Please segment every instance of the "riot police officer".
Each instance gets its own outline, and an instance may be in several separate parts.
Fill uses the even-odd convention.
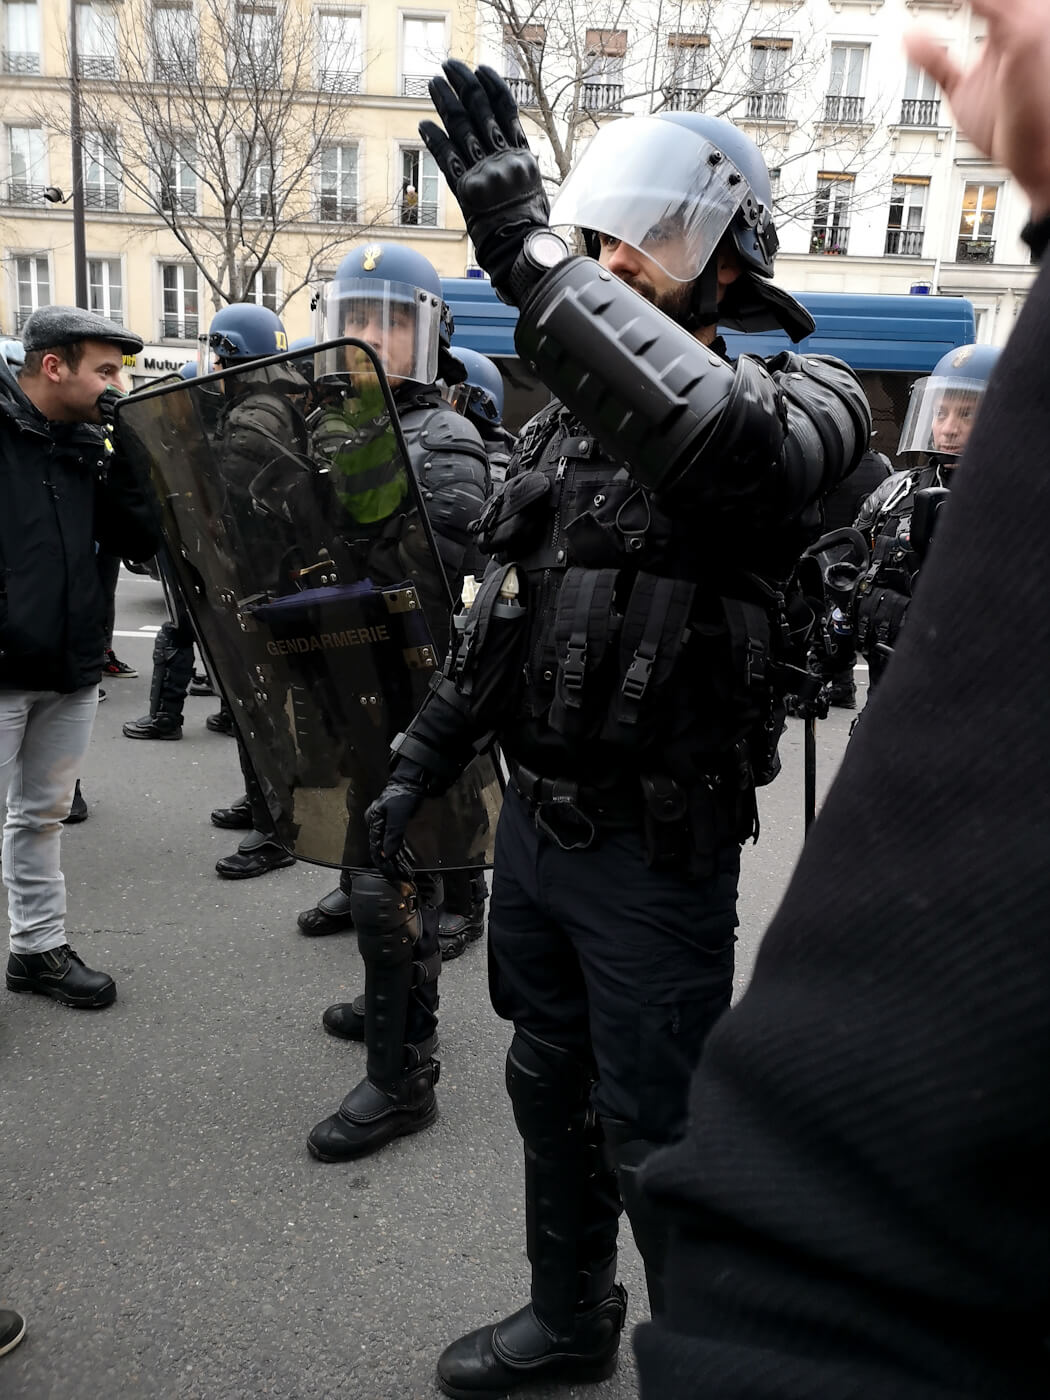
[[[262,528],[254,536],[249,525],[255,515],[250,499],[252,480],[284,450],[291,456],[306,449],[306,424],[293,405],[294,395],[306,393],[307,383],[291,364],[283,364],[224,381],[213,432],[229,502],[228,519],[236,522],[235,549],[251,552],[272,548],[270,531]],[[293,864],[295,859],[276,838],[281,806],[280,795],[264,793],[242,740],[238,737],[238,753],[246,790],[244,798],[212,813],[212,823],[224,827],[251,827],[235,852],[215,862],[218,875],[228,879],[250,878]],[[205,371],[245,365],[289,349],[287,336],[280,318],[268,308],[252,303],[235,303],[219,310],[200,339],[200,368]],[[273,558],[269,570],[265,561],[259,561],[260,572],[277,574],[279,559]],[[274,742],[287,742],[287,736],[274,733]],[[221,661],[215,659],[220,673],[215,679],[222,685]]]
[[[559,399],[522,430],[517,469],[482,520],[481,540],[494,557],[440,682],[395,745],[391,780],[368,814],[379,868],[400,852],[404,825],[426,793],[441,792],[471,754],[497,736],[512,775],[498,826],[489,921],[490,979],[495,1009],[514,1024],[506,1080],[523,1146],[531,1301],[517,1313],[451,1344],[438,1362],[438,1382],[450,1396],[494,1395],[554,1379],[598,1380],[614,1370],[627,1299],[614,1277],[621,1197],[644,1258],[653,1310],[661,1309],[664,1233],[639,1189],[638,1169],[655,1148],[683,1132],[688,1082],[708,1029],[730,1003],[740,844],[757,833],[755,787],[775,776],[782,712],[773,681],[787,579],[801,547],[819,531],[819,498],[856,464],[870,437],[870,409],[852,373],[838,361],[789,353],[730,364],[715,333],[718,323],[750,330],[781,324],[797,341],[813,326],[802,307],[770,282],[777,244],[768,174],[758,148],[728,122],[691,113],[629,118],[598,130],[550,210],[508,88],[494,72],[449,61],[429,89],[446,129],[424,122],[420,131],[461,205],[477,256],[502,297],[519,305],[516,348]],[[550,224],[579,227],[596,258],[573,257]]]
[[[436,271],[420,253],[396,244],[369,243],[347,255],[323,293],[328,339],[353,335],[373,348],[389,379],[409,457],[433,532],[444,580],[422,566],[422,551],[414,575],[427,620],[447,637],[449,623],[448,584],[458,598],[474,536],[471,528],[484,506],[489,484],[486,450],[474,426],[448,406],[435,382],[455,383],[464,372],[450,351],[452,323]],[[419,918],[422,927],[414,943],[398,937],[397,950],[410,949],[410,958],[397,958],[386,945],[386,932],[378,923],[357,929],[367,974],[365,996],[329,1007],[322,1018],[326,1031],[339,1037],[367,1042],[369,1072],[345,1097],[338,1111],[316,1125],[308,1137],[308,1149],[317,1160],[331,1162],[366,1155],[395,1137],[427,1127],[435,1118],[437,980],[441,962],[439,927],[443,891],[440,877],[417,871],[415,891],[395,900],[398,928]],[[349,453],[333,452],[333,474],[340,476],[337,492],[342,510],[365,533],[371,521],[379,537],[395,532],[399,552],[413,556],[424,538],[403,503],[402,465],[369,455],[366,425],[355,425]],[[326,934],[355,926],[355,908],[364,907],[370,920],[389,913],[385,890],[374,896],[375,877],[354,874],[346,863],[338,886],[297,919],[305,935]],[[311,421],[316,454],[323,455],[348,434],[345,419],[319,408]],[[356,374],[358,404],[367,392],[367,375]]]
[[[929,376],[913,386],[897,454],[916,457],[916,464],[885,479],[862,505],[855,524],[873,549],[869,565],[859,583],[855,603],[855,643],[869,664],[869,686],[880,680],[906,616],[928,539],[913,539],[912,528],[917,496],[929,506],[932,492],[949,489],[955,466],[968,441],[990,375],[1001,351],[993,346],[967,345],[946,353]]]
[[[470,419],[478,429],[487,450],[493,486],[501,486],[506,478],[508,466],[516,444],[516,437],[503,426],[504,388],[502,374],[490,358],[469,348],[454,346],[453,352],[466,371],[466,380],[450,388],[449,401],[456,410]]]
[[[412,468],[422,489],[441,562],[454,597],[459,596],[474,536],[471,530],[489,494],[488,456],[475,425],[451,410],[436,384],[437,377],[458,385],[464,374],[458,351],[451,348],[452,316],[442,298],[440,277],[426,258],[415,250],[393,243],[368,243],[346,255],[324,294],[328,337],[358,336],[374,347],[388,375]],[[338,886],[297,917],[299,930],[310,937],[351,929],[351,874],[345,870]],[[425,371],[417,364],[420,329],[407,330],[408,318],[421,292],[437,299],[442,313],[429,332],[437,337],[436,371],[426,368],[432,379],[424,384],[412,376]],[[344,1019],[334,1012],[325,1019],[327,1028],[338,1035]],[[446,610],[439,580],[431,597],[433,607]],[[357,1039],[364,1032],[360,1016],[346,1021]],[[462,943],[459,929],[450,933],[450,947]]]

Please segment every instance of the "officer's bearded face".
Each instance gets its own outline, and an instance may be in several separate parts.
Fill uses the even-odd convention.
[[[978,397],[972,393],[954,393],[947,390],[942,396],[934,412],[932,431],[934,451],[957,456],[963,452],[969,439],[976,416]]]
[[[347,306],[344,322],[344,334],[363,341],[372,349],[382,365],[392,387],[396,387],[412,374],[415,363],[416,332],[414,308],[380,300],[355,300]],[[358,353],[356,362],[351,348],[348,352],[351,371],[366,374],[370,372],[368,358]]]
[[[673,278],[649,256],[630,245],[609,235],[599,233],[599,264],[609,271],[679,324],[684,324],[688,314],[692,293],[692,283],[683,283]]]

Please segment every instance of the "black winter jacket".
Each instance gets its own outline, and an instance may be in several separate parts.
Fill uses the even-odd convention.
[[[106,643],[106,601],[96,565],[96,546],[108,553],[136,561],[156,553],[161,537],[149,488],[118,453],[107,456],[102,432],[96,425],[51,423],[43,417],[8,374],[0,370],[0,688],[70,692],[99,682]]]

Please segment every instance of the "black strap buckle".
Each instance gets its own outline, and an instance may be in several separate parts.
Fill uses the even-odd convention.
[[[588,651],[586,638],[577,634],[568,641],[566,648],[566,655],[562,665],[563,684],[566,690],[572,692],[574,696],[579,696],[583,689],[586,673],[586,662]]]
[[[643,698],[651,677],[655,658],[642,655],[641,651],[636,651],[632,660],[625,674],[621,689],[623,698],[637,706]]]

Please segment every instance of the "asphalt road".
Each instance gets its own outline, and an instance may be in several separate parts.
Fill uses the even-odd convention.
[[[442,978],[440,1118],[434,1128],[355,1165],[320,1165],[307,1155],[304,1136],[363,1073],[363,1050],[324,1035],[320,1011],[360,989],[353,938],[303,939],[293,919],[332,883],[330,872],[302,864],[254,880],[223,882],[212,867],[237,841],[209,824],[208,813],[240,792],[234,742],[203,727],[216,701],[190,698],[182,742],[137,743],[122,738],[121,723],[147,710],[152,633],[165,617],[159,585],[124,573],[118,595],[118,654],[139,668],[139,679],[109,681],[83,775],[91,818],[63,836],[71,941],[88,963],[115,975],[119,1000],[104,1012],[79,1012],[0,989],[0,1300],[28,1315],[28,1336],[0,1365],[0,1394],[7,1400],[235,1400],[251,1397],[431,1400],[435,1355],[454,1336],[519,1307],[527,1295],[520,1151],[502,1082],[508,1028],[488,1008],[484,945],[476,944]],[[790,875],[802,838],[802,727],[792,720],[782,745],[785,772],[762,796],[762,841],[744,854],[737,990],[746,984],[758,944]],[[535,1393],[619,1400],[638,1394],[633,1359],[625,1346],[618,1374],[602,1386]],[[836,711],[820,728],[821,791],[842,754],[850,716]],[[625,1223],[622,1276],[629,1292],[631,1326],[647,1314],[641,1266]]]

